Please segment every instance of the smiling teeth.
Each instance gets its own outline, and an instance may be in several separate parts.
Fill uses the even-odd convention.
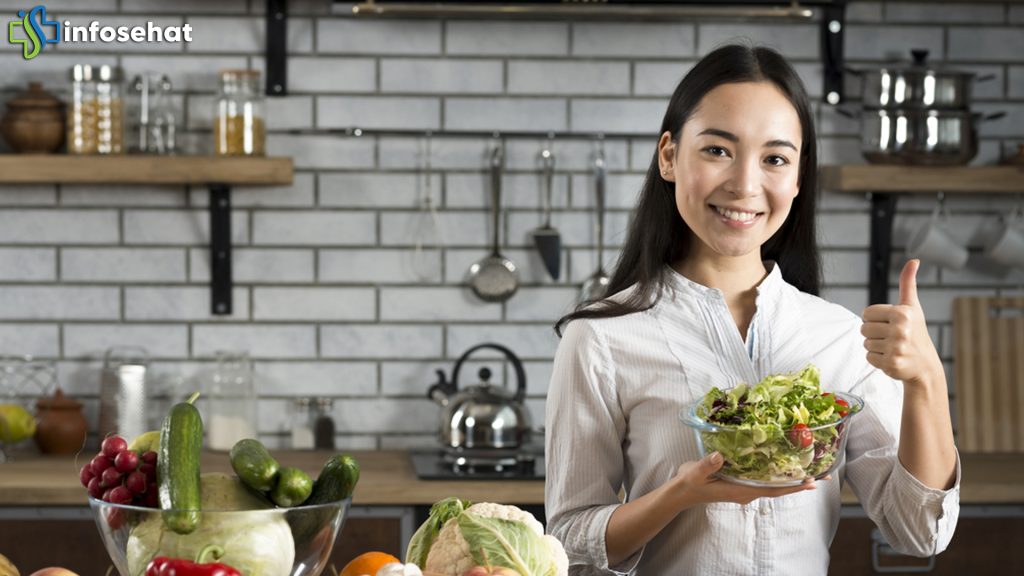
[[[756,213],[746,212],[740,212],[724,209],[720,207],[716,207],[717,212],[722,215],[731,220],[741,222],[748,222],[754,219],[757,215]]]

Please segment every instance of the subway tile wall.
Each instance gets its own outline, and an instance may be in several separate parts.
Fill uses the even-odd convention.
[[[0,354],[29,354],[57,361],[64,389],[85,400],[90,421],[96,423],[99,368],[107,346],[143,344],[153,356],[154,385],[190,389],[216,349],[245,348],[253,355],[261,400],[259,434],[269,445],[286,448],[293,400],[305,396],[333,397],[340,447],[391,448],[432,445],[440,409],[424,397],[437,369],[449,370],[464,350],[485,340],[506,344],[525,361],[530,408],[539,427],[555,346],[552,322],[572,306],[579,285],[596,267],[591,166],[594,143],[576,138],[555,142],[554,225],[563,233],[562,280],[551,281],[532,247],[529,232],[541,223],[539,157],[546,131],[604,132],[609,170],[606,265],[613,262],[654,147],[668,95],[697,59],[721,43],[737,39],[775,46],[791,58],[816,101],[822,96],[822,70],[816,24],[754,22],[642,23],[354,20],[327,0],[291,0],[288,33],[289,95],[266,99],[269,153],[294,157],[296,175],[291,187],[237,187],[233,192],[234,312],[228,317],[210,316],[207,193],[199,186],[0,186]],[[7,100],[32,80],[64,94],[68,67],[76,63],[120,64],[129,76],[149,69],[170,75],[187,153],[209,153],[217,68],[264,68],[265,4],[259,0],[165,2],[153,0],[50,0],[48,10],[57,18],[117,25],[144,22],[193,25],[195,42],[183,45],[62,45],[27,63],[11,50],[0,55],[0,98]],[[1024,140],[1024,9],[997,3],[850,2],[845,49],[851,66],[871,67],[914,48],[926,47],[934,60],[995,77],[976,88],[977,109],[1008,112],[1004,119],[981,124],[978,164],[993,164]],[[979,253],[996,218],[1013,210],[1013,197],[960,195],[947,198],[955,237],[973,252],[969,269],[954,272],[926,267],[920,272],[921,297],[943,359],[951,369],[951,300],[959,295],[1024,294],[1024,272],[987,267]],[[409,137],[341,137],[328,131],[357,125],[364,128],[537,131],[538,137],[507,140],[501,230],[502,251],[522,267],[523,287],[505,304],[483,304],[465,286],[466,269],[489,251],[488,138],[433,137],[427,170],[425,139]],[[825,192],[821,198],[821,228],[827,296],[858,313],[867,303],[869,201],[863,196]],[[823,163],[860,163],[858,125],[827,106],[815,105]],[[891,281],[895,283],[908,234],[930,217],[935,197],[923,196],[900,200]],[[483,353],[461,374],[465,384],[487,365],[502,383],[515,377],[497,357]],[[440,249],[419,206],[429,193],[438,207]],[[845,89],[854,107],[860,89],[854,76]],[[2,10],[23,9],[22,3],[0,0]],[[615,136],[649,132],[650,139]]]

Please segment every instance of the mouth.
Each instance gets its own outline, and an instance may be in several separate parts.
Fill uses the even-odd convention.
[[[747,226],[751,225],[762,216],[765,212],[759,212],[734,208],[730,208],[713,205],[708,205],[719,217],[722,220],[728,224],[735,226]]]

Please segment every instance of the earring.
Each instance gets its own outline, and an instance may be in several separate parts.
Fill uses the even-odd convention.
[[[667,175],[671,173],[671,169],[667,168],[663,170],[662,169],[662,174],[665,175]]]

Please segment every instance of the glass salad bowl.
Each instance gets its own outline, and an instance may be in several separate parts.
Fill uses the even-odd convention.
[[[205,547],[202,563],[218,562],[232,566],[244,576],[317,576],[324,570],[336,539],[348,512],[351,499],[327,504],[284,508],[250,509],[210,509],[205,505],[199,513],[199,523],[191,534],[179,535],[164,525],[162,511],[158,509],[104,502],[90,497],[89,503],[102,539],[119,576],[144,576],[147,566],[154,557],[178,558],[195,562]]]
[[[821,395],[833,394],[836,404],[847,409],[829,409],[814,425],[798,424],[784,427],[771,423],[751,423],[731,425],[713,422],[701,416],[703,399],[689,405],[680,413],[680,420],[694,431],[698,448],[702,456],[717,451],[724,457],[724,465],[715,475],[727,481],[758,487],[777,487],[797,485],[810,478],[819,479],[831,474],[840,463],[844,453],[852,418],[864,408],[864,400],[850,393],[836,392]],[[785,408],[774,407],[772,415]],[[765,418],[770,422],[776,418]]]

